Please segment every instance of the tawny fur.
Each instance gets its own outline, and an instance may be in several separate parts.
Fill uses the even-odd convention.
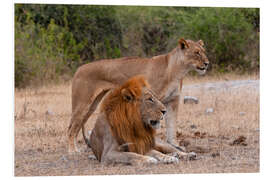
[[[99,161],[103,163],[116,163],[133,164],[154,163],[158,162],[167,163],[177,163],[178,159],[173,156],[165,155],[168,153],[172,153],[178,157],[190,156],[188,154],[180,151],[168,144],[156,141],[155,134],[155,128],[158,128],[149,122],[156,119],[158,122],[163,119],[164,113],[167,109],[165,107],[158,99],[142,76],[136,76],[131,78],[121,86],[110,91],[108,95],[104,97],[101,106],[101,110],[94,128],[91,133],[90,140],[87,144],[91,147],[93,152]]]
[[[68,130],[69,148],[69,152],[75,152],[80,150],[76,146],[76,139],[80,130],[88,119],[97,108],[102,101],[102,97],[105,96],[108,91],[122,84],[130,78],[141,73],[151,85],[151,89],[157,94],[159,98],[168,110],[168,116],[165,117],[166,122],[167,142],[175,145],[175,130],[178,113],[180,96],[181,82],[184,76],[191,70],[195,70],[202,74],[206,71],[208,60],[205,54],[202,41],[196,41],[180,39],[177,47],[170,52],[166,54],[149,58],[137,58],[137,57],[113,59],[96,61],[82,66],[78,69],[74,76],[72,83],[72,115]]]
[[[128,143],[128,151],[133,152],[140,154],[144,154],[154,147],[154,140],[155,130],[150,127],[145,125],[141,120],[140,107],[141,103],[139,100],[142,95],[142,88],[149,87],[145,81],[142,77],[135,77],[126,82],[123,86],[113,91],[104,102],[102,106],[102,110],[104,110],[109,124],[111,128],[113,134],[119,144],[120,145]],[[134,93],[134,100],[131,102],[127,102],[121,95],[121,90],[126,89]]]

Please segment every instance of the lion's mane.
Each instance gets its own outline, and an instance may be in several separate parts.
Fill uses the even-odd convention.
[[[122,86],[114,90],[106,99],[103,104],[102,109],[104,110],[113,135],[116,139],[119,145],[126,145],[129,152],[134,152],[140,154],[144,154],[154,147],[154,140],[155,130],[148,126],[144,124],[141,118],[140,111],[140,102],[139,100],[142,95],[142,88],[146,87],[149,88],[149,86],[142,76],[136,76],[128,81]],[[132,101],[127,101],[123,96],[122,91],[123,89],[128,90],[132,96]]]

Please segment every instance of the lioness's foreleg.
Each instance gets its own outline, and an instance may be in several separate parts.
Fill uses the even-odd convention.
[[[176,95],[178,96],[173,97],[170,101],[165,103],[167,110],[167,112],[165,117],[166,129],[166,139],[167,137],[166,141],[171,144],[175,146],[177,146],[176,137],[176,123],[178,119],[178,110],[180,102],[180,95]]]
[[[172,163],[177,163],[179,162],[178,158],[174,157],[175,156],[170,156],[162,153],[156,150],[152,150],[145,155],[147,155],[153,157],[159,161],[160,161],[167,164]]]
[[[155,164],[159,161],[158,160],[152,157],[138,154],[131,152],[120,152],[115,150],[110,152],[108,152],[103,158],[102,156],[101,162],[104,163],[108,164],[115,163],[119,163],[135,165],[148,164]]]

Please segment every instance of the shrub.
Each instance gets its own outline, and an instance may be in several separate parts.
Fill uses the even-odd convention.
[[[20,22],[15,22],[15,87],[23,87],[34,81],[37,82],[43,82],[49,80],[55,80],[60,76],[64,74],[71,74],[71,70],[73,65],[73,61],[78,61],[79,57],[78,53],[82,48],[81,44],[76,44],[72,34],[68,32],[63,28],[56,25],[52,19],[50,23],[46,29],[36,24],[28,17],[28,21],[27,25],[22,26]]]

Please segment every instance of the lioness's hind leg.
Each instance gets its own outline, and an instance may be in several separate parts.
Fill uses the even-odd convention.
[[[78,133],[81,128],[81,126],[83,122],[83,116],[80,111],[77,111],[72,114],[71,122],[69,127],[68,130],[68,141],[69,145],[68,149],[69,153],[71,153],[80,152],[78,147],[77,146],[77,139]]]
[[[103,87],[96,90],[90,98],[88,94],[85,98],[80,100],[81,103],[78,103],[78,99],[77,98],[76,103],[73,104],[72,110],[73,109],[72,117],[70,123],[68,131],[69,145],[69,151],[70,153],[79,152],[79,150],[76,145],[78,133],[82,127],[86,122],[91,115],[96,109],[103,97],[108,91],[108,90],[112,88],[112,85],[106,84],[102,83],[104,84],[96,84],[96,86],[100,86]]]
[[[78,147],[77,146],[77,137],[80,130],[81,129],[83,124],[84,124],[91,114],[90,108],[91,104],[89,103],[87,104],[82,104],[82,105],[77,107],[77,108],[72,114],[72,116],[69,128],[68,129],[69,147],[69,153],[80,152]]]

